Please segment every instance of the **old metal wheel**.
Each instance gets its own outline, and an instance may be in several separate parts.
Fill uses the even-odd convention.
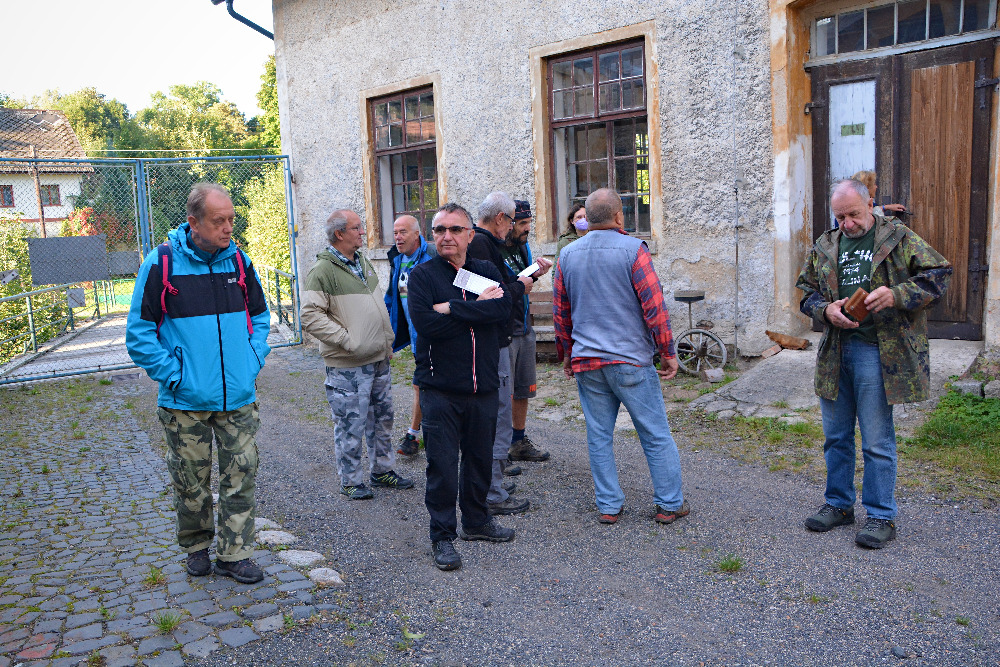
[[[703,369],[723,368],[728,358],[727,348],[720,338],[713,333],[703,329],[690,329],[680,334],[676,340],[676,346],[678,363],[681,370],[691,375],[697,375]]]

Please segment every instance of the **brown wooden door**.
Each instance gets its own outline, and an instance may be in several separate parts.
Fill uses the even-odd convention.
[[[954,264],[954,272],[948,294],[928,312],[930,335],[942,338],[981,339],[985,280],[980,268],[985,262],[986,222],[990,110],[992,103],[987,89],[974,87],[976,80],[993,68],[993,42],[980,42],[948,48],[900,55],[899,87],[900,109],[899,191],[905,198],[912,213],[906,223]]]
[[[814,238],[830,227],[829,184],[850,174],[835,173],[836,154],[831,161],[838,129],[832,126],[831,88],[863,80],[875,81],[874,169],[878,175],[878,204],[904,203],[912,214],[903,221],[953,263],[955,270],[948,294],[928,312],[930,337],[981,340],[985,279],[986,212],[988,179],[990,88],[975,88],[975,82],[993,70],[993,41],[987,41],[813,68],[811,72],[813,103],[812,114],[813,138]]]

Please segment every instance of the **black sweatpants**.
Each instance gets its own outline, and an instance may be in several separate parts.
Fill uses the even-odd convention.
[[[457,537],[456,497],[462,512],[462,526],[468,530],[478,528],[490,520],[487,504],[487,497],[492,471],[492,452],[498,409],[498,390],[473,394],[454,394],[423,387],[419,391],[427,461],[425,503],[430,516],[430,541],[453,540]]]

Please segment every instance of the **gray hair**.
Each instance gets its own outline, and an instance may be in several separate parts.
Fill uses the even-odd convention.
[[[336,233],[345,231],[348,223],[348,219],[346,215],[351,212],[349,209],[338,209],[332,213],[326,222],[324,228],[329,245],[334,245],[338,240]]]
[[[831,199],[840,189],[848,189],[856,193],[866,201],[871,198],[871,194],[867,185],[860,181],[852,178],[836,180],[831,186],[830,193]]]
[[[451,213],[460,212],[465,216],[469,223],[470,229],[473,225],[472,217],[469,212],[459,204],[453,203],[447,203],[439,208],[432,220],[432,227],[435,226],[439,219]]]
[[[615,215],[623,209],[620,197],[615,191],[609,188],[602,188],[595,191],[588,196],[585,203],[586,215],[590,227],[607,227],[613,223]]]
[[[500,191],[489,193],[478,208],[477,213],[479,222],[492,220],[503,213],[513,217],[515,210],[515,202],[507,193]]]
[[[203,218],[205,213],[205,202],[207,197],[210,192],[216,192],[225,196],[231,201],[231,196],[227,188],[219,184],[211,182],[201,182],[195,184],[192,188],[187,199],[186,209],[188,217],[193,217],[200,222]]]

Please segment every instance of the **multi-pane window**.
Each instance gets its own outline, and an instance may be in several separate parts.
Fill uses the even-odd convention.
[[[615,46],[553,59],[549,62],[550,118],[554,170],[553,177],[556,226],[561,227],[570,208],[577,203],[582,203],[592,191],[605,187],[614,188],[622,197],[626,230],[643,235],[650,234],[649,140],[647,126],[644,45],[639,43]]]
[[[374,135],[379,194],[378,199],[382,242],[386,245],[393,244],[393,220],[404,214],[412,215],[420,221],[425,235],[429,237],[431,220],[438,207],[437,175],[433,91],[429,88],[394,95],[372,101],[370,105]]]
[[[900,0],[896,2],[843,12],[817,19],[814,26],[814,57],[820,57],[912,43],[988,29],[991,23],[990,11],[994,0]]]
[[[56,206],[60,205],[60,194],[58,185],[41,185],[40,190],[42,206]]]
[[[14,207],[13,186],[11,185],[0,185],[0,207]]]

